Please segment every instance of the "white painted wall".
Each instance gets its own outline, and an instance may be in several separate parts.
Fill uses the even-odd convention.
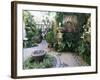
[[[0,80],[15,80],[10,78],[10,71],[11,69],[10,68],[12,67],[10,65],[11,65],[11,11],[10,10],[12,9],[10,7],[11,7],[11,0],[0,0]],[[100,69],[99,69],[99,73],[98,74],[91,74],[91,75],[73,75],[74,76],[50,77],[49,79],[47,76],[46,78],[35,78],[36,79],[30,78],[25,80],[100,80]],[[64,3],[65,4],[66,3],[66,4],[81,4],[81,5],[98,5],[99,8],[98,14],[100,14],[100,6],[99,5],[100,5],[100,0],[29,0],[29,1],[37,1],[38,2]],[[99,30],[100,30],[100,27],[98,27],[98,35],[100,35],[100,31]],[[98,63],[99,63],[98,66],[100,68],[100,58],[98,59],[99,62]],[[99,37],[98,40],[99,41],[98,44],[100,44],[100,36]],[[99,15],[98,15],[99,21],[98,22],[100,22],[100,18]],[[98,54],[98,57],[100,57],[100,54]],[[100,23],[97,25],[100,26]],[[99,52],[98,53],[100,52],[100,49],[99,49]],[[100,48],[100,45],[98,46]],[[25,2],[26,0],[24,0]],[[24,80],[23,78],[22,80]],[[17,1],[17,0],[16,0]],[[20,79],[19,79],[20,80]]]

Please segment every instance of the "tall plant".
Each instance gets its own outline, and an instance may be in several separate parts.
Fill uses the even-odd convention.
[[[39,35],[39,31],[36,27],[36,23],[34,19],[34,18],[33,14],[32,16],[30,12],[25,10],[24,12],[23,10],[23,20],[25,24],[26,36],[28,40],[27,39],[27,43],[26,47],[32,47],[34,44],[35,40],[33,39],[34,37]]]

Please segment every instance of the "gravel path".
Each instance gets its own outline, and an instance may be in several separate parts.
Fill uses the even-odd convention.
[[[84,60],[79,56],[74,53],[68,52],[61,52],[59,53],[53,50],[50,51],[50,49],[48,49],[48,45],[46,41],[44,40],[42,40],[42,41],[38,46],[30,48],[24,48],[23,51],[23,55],[24,53],[23,58],[24,60],[32,55],[30,54],[36,50],[44,50],[51,54],[58,56],[60,58],[62,67],[69,66],[71,67],[76,66],[87,66],[86,62],[84,62]]]

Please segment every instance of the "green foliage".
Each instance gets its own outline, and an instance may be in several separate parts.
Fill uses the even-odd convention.
[[[55,43],[55,46],[54,46],[56,50],[60,52],[63,51],[64,51],[65,45],[62,41],[61,44],[57,45],[59,44]]]
[[[27,31],[27,38],[30,39],[34,36],[34,33],[31,31]]]
[[[77,44],[80,38],[80,34],[79,36],[78,32],[69,32],[67,33],[63,33],[63,42],[65,45],[64,50],[66,51],[70,51],[74,52],[76,47],[79,46]]]
[[[49,31],[46,35],[45,38],[46,40],[50,45],[52,47],[54,42],[55,42],[54,32],[53,31]]]
[[[52,64],[53,60],[53,57],[49,55],[46,54],[44,58],[43,57],[43,61],[39,62],[40,61],[33,61],[31,57],[24,61],[23,64],[23,68],[26,69],[40,68],[48,68],[53,67],[53,62]]]
[[[78,48],[76,48],[76,52],[78,52],[80,56],[82,56],[85,61],[90,65],[91,63],[91,51],[90,53],[91,48],[90,45],[91,47],[90,43],[86,42],[87,41],[80,40],[78,44]]]
[[[36,44],[40,42],[41,42],[41,34],[40,34],[38,29],[36,28],[36,24],[34,20],[34,16],[29,13],[31,12],[24,10],[23,13],[23,20],[25,24],[26,36],[28,38],[26,46],[23,47],[31,47]],[[37,35],[38,37],[39,38],[36,37]],[[24,42],[24,44],[25,44],[25,43]]]
[[[79,41],[79,45],[77,49],[76,50],[78,53],[82,55],[85,51],[86,47],[85,49],[85,43],[83,41]]]
[[[63,17],[64,13],[62,12],[57,12],[56,15],[55,20],[56,18],[57,24],[62,23],[60,24],[64,23],[61,21],[63,21]]]
[[[90,16],[90,14],[86,13],[88,14],[84,13],[79,13],[81,14],[76,14],[78,18],[79,26],[82,28],[83,25],[87,24],[87,21]]]
[[[89,42],[91,36],[89,35],[91,34],[86,34],[85,31],[86,28],[87,30],[87,26],[84,27],[85,24],[86,26],[89,17],[92,16],[90,14],[82,13],[67,13],[63,12],[62,14],[62,12],[58,12],[55,18],[58,25],[60,22],[62,24],[61,27],[63,27],[63,22],[62,23],[63,19],[63,18],[66,14],[68,16],[73,15],[77,16],[78,23],[77,28],[75,32],[64,32],[63,35],[63,42],[62,40],[61,45],[57,45],[56,41],[55,44],[55,49],[61,51],[69,51],[79,53],[79,55],[81,55],[85,61],[89,64],[91,64],[91,54],[90,50],[92,50],[90,48],[91,46]],[[84,34],[85,34],[83,39],[80,38],[84,35],[82,34]]]

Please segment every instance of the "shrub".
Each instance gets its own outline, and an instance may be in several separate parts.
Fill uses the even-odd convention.
[[[45,38],[47,42],[48,42],[50,47],[53,47],[53,43],[55,42],[54,34],[53,31],[49,31],[46,35]]]
[[[39,62],[40,61],[33,61],[31,57],[27,59],[23,62],[23,68],[26,69],[40,68],[48,68],[53,67],[53,57],[49,55],[46,54],[44,58],[43,57],[43,61]]]

